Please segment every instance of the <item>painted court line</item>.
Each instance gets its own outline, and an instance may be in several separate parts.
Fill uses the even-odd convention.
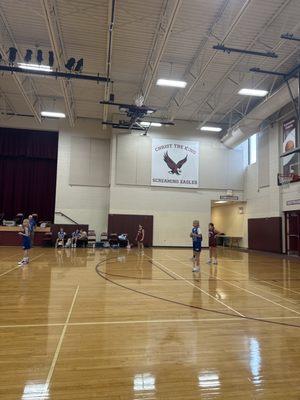
[[[264,300],[289,311],[297,314],[300,315],[300,312],[289,307],[287,307],[281,304],[267,298],[263,296],[253,292],[247,289],[241,287],[232,283],[217,277],[214,277],[215,279],[225,283],[226,284],[236,288],[240,290],[248,293]],[[179,260],[175,259],[173,259],[177,261],[184,265],[187,265],[187,263],[185,263]],[[208,274],[203,271],[202,272],[202,273],[208,276],[210,275]]]
[[[283,290],[286,290],[296,294],[300,294],[300,292],[298,291],[293,290],[280,285],[275,284],[272,282],[267,281],[263,280],[258,280],[258,279],[253,277],[252,279],[256,281],[270,285],[275,287],[280,288]],[[223,266],[218,266],[218,268],[222,269],[229,272],[242,276],[247,278],[249,277],[245,274],[235,271],[233,271]],[[222,262],[224,261],[223,259]]]
[[[57,345],[55,353],[49,370],[42,395],[48,397],[48,391],[49,387],[53,374],[58,358],[64,338],[68,325],[73,309],[77,296],[79,289],[79,285],[78,285],[74,294],[72,302],[70,307],[69,312],[62,331],[59,341]],[[47,397],[43,397],[44,400]]]
[[[260,288],[259,287],[255,287],[255,289],[260,291],[264,293],[267,293],[274,297],[276,297],[291,304],[296,305],[298,305],[294,303],[298,301],[294,299],[293,300],[289,299],[287,299],[279,295]],[[224,268],[223,267],[218,265],[217,269],[223,269],[227,271],[242,275],[242,276],[247,278],[247,276],[237,272]],[[169,256],[169,259],[172,260],[176,261],[184,265],[189,265],[189,264],[178,259]],[[228,284],[231,284],[228,279],[224,279],[217,277],[213,277]],[[202,273],[209,277],[211,276],[207,273],[202,270]],[[242,290],[247,290],[240,287],[238,287]],[[252,282],[248,279],[247,282],[250,283]],[[265,282],[263,281],[257,281],[260,282]]]
[[[1,274],[0,273],[0,277],[4,276],[13,271],[20,268],[18,265],[17,267],[15,267]]]
[[[143,320],[136,320],[114,321],[104,321],[84,322],[80,322],[68,323],[68,327],[71,326],[83,326],[106,325],[130,325],[139,324],[174,323],[197,322],[211,322],[238,321],[248,321],[247,318],[233,317],[226,318],[210,318],[188,319],[173,319]],[[0,325],[0,329],[28,328],[49,327],[58,327],[65,326],[67,323],[51,323],[49,324],[42,324],[8,325]],[[300,319],[300,316],[267,316],[269,317],[264,317],[254,318],[257,320],[279,320]]]
[[[23,324],[11,325],[0,325],[0,329],[4,329],[19,328],[30,328],[47,327],[56,327],[63,326],[66,324],[64,323],[52,323],[46,324],[46,323],[44,324],[27,324],[21,325]]]
[[[17,269],[20,269],[24,267],[21,266],[17,266],[13,268],[1,274],[0,273],[0,277],[4,276],[13,271]],[[31,259],[31,262],[35,260],[45,254],[43,253]]]
[[[188,281],[187,279],[173,271],[174,270],[171,270],[162,264],[155,260],[150,259],[153,261],[160,265],[160,266],[179,278],[184,281],[191,286],[195,288],[201,292],[205,294],[211,298],[215,301],[221,304],[238,315],[242,317],[246,317],[243,314],[229,306],[220,300],[217,299],[213,296],[196,285]],[[146,257],[150,258],[149,256]]]

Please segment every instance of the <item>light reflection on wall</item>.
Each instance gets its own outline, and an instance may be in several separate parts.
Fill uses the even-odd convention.
[[[261,368],[261,352],[259,343],[257,339],[255,338],[249,338],[249,364],[253,379],[252,380],[253,383],[258,386],[261,384],[261,374],[260,376]]]
[[[137,392],[144,391],[154,391],[155,389],[155,376],[149,373],[145,373],[143,374],[136,374],[134,377],[134,391],[139,391]]]
[[[49,395],[48,386],[47,384],[41,383],[27,382],[25,386],[23,391],[22,400],[35,400],[33,399],[41,400],[45,400],[49,399]]]

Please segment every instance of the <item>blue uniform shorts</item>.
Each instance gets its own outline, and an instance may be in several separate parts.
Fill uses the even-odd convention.
[[[193,242],[193,251],[197,252],[201,252],[201,242],[195,242],[197,241]]]
[[[29,250],[31,247],[31,240],[29,236],[23,236],[23,249],[25,250]]]

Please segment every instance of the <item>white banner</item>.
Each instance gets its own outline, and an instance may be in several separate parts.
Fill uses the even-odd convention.
[[[199,188],[199,146],[198,142],[187,141],[183,140],[165,139],[152,139],[152,168],[151,185],[154,186],[182,187],[187,188]]]

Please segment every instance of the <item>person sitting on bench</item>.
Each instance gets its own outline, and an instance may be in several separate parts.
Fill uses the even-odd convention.
[[[80,248],[81,247],[87,247],[88,241],[88,239],[87,232],[82,230],[82,228],[79,233],[79,236],[77,241]]]
[[[76,229],[72,234],[72,239],[71,237],[72,245],[71,247],[76,248],[77,246],[77,242],[80,236],[80,232],[79,229]]]
[[[63,229],[64,228],[60,228],[60,230],[58,232],[56,241],[55,246],[56,249],[58,246],[59,245],[63,247],[64,247],[64,241],[66,234]]]

